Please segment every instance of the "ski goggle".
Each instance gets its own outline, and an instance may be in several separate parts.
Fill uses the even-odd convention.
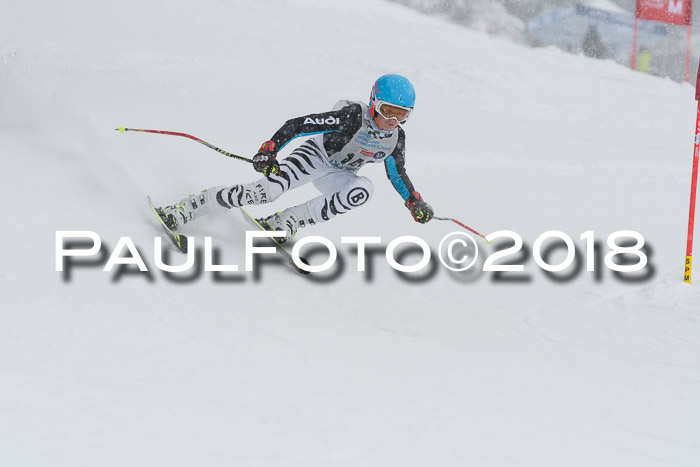
[[[405,122],[411,114],[412,108],[400,106],[379,101],[379,102],[376,108],[379,114],[386,119],[394,119],[401,123]]]

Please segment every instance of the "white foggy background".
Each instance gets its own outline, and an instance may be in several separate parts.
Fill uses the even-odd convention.
[[[606,11],[634,13],[636,0],[388,0],[413,8],[426,14],[447,18],[458,24],[522,44],[537,46],[542,46],[547,44],[535,43],[527,37],[525,24],[552,11],[579,4]],[[653,55],[649,73],[679,81],[685,81],[687,38],[687,26],[668,25],[668,35],[659,42],[647,46]],[[693,20],[691,44],[690,81],[694,83],[698,60],[700,56],[700,27],[696,20],[700,17],[697,11],[700,6],[696,1],[693,7]],[[633,45],[630,39],[627,57],[616,59],[619,63],[629,66]],[[637,50],[646,45],[646,37],[641,33],[638,37]],[[581,53],[580,49],[572,53]],[[664,23],[653,22],[660,25]]]

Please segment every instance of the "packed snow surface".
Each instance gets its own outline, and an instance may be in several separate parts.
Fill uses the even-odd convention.
[[[0,254],[0,464],[4,466],[345,466],[696,466],[700,457],[700,286],[682,283],[696,106],[693,87],[552,49],[527,49],[393,4],[375,1],[286,0],[69,2],[11,1],[0,17],[0,136],[3,244]],[[161,233],[145,201],[146,194],[162,205],[215,185],[249,182],[257,178],[251,167],[182,137],[113,131],[120,126],[190,133],[230,152],[249,157],[289,118],[327,110],[339,99],[367,100],[372,82],[383,73],[403,73],[418,90],[415,113],[407,123],[407,173],[438,216],[452,217],[485,234],[508,229],[523,237],[524,249],[500,261],[524,264],[524,273],[481,272],[486,257],[513,242],[502,238],[491,246],[477,237],[481,255],[472,271],[453,274],[435,259],[423,272],[397,274],[383,257],[388,243],[401,236],[418,236],[436,250],[443,236],[461,229],[449,221],[415,224],[378,163],[359,172],[372,179],[376,191],[369,205],[324,224],[301,230],[299,238],[320,235],[334,242],[344,265],[305,279],[272,259],[245,273],[245,223],[236,212],[187,227],[196,240],[211,236],[221,264],[239,264],[239,273],[190,272],[168,275],[156,268],[153,243]],[[614,274],[603,262],[609,235],[626,229],[643,234],[650,263],[640,273]],[[577,247],[575,264],[550,279],[534,261],[534,241],[550,229],[566,233]],[[102,239],[103,257],[75,259],[80,266],[56,272],[56,231],[93,231]],[[150,271],[142,274],[135,266],[101,271],[122,236],[131,238]],[[357,252],[339,239],[349,236],[381,237],[366,272],[357,272]],[[317,194],[310,185],[250,211],[261,216],[301,202]],[[588,230],[596,242],[596,271],[586,271]],[[548,260],[552,265],[564,260],[563,241],[547,240],[558,247]],[[164,243],[172,263],[185,260]],[[402,261],[416,264],[421,255],[410,252]],[[310,258],[316,265],[326,260],[323,250]]]

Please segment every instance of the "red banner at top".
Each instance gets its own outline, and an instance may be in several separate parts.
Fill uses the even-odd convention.
[[[636,7],[636,17],[640,19],[656,21],[678,25],[683,25],[690,26],[692,21],[692,0],[637,0]]]

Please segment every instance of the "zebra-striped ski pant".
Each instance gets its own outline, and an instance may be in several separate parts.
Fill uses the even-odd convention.
[[[365,204],[373,195],[373,184],[369,179],[328,166],[314,141],[308,140],[280,162],[280,174],[262,178],[249,184],[213,187],[208,190],[211,202],[212,209],[227,209],[249,205],[270,203],[286,192],[311,182],[323,194],[306,202],[313,223],[324,222]]]

